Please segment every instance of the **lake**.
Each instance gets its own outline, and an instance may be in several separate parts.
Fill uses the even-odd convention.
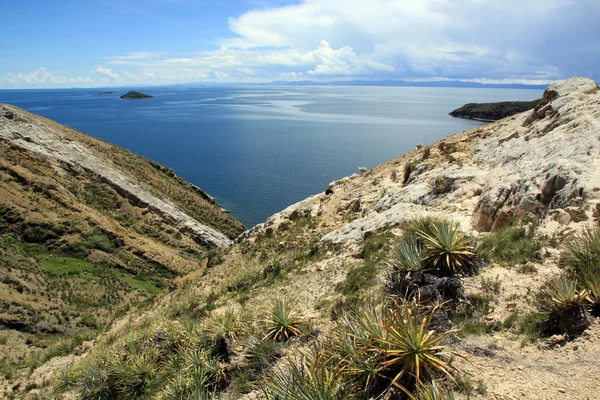
[[[111,142],[170,167],[179,175],[216,197],[219,203],[247,226],[251,227],[291,204],[326,189],[329,182],[358,172],[359,167],[369,168],[413,150],[417,143],[429,144],[449,135],[479,126],[480,122],[449,117],[448,112],[470,102],[487,102],[533,100],[541,97],[543,90],[513,89],[335,86],[303,87],[210,86],[200,87],[175,86],[139,88],[134,89],[156,96],[152,99],[124,100],[118,98],[126,89],[0,90],[0,103],[9,103],[107,141]],[[115,91],[112,95],[96,94],[104,90]]]

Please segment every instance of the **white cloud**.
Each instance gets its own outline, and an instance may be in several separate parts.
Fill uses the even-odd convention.
[[[119,79],[119,75],[110,69],[100,66],[98,66],[93,70],[91,72],[105,76],[113,80],[113,81],[117,81]]]
[[[261,82],[283,79],[337,80],[342,79],[403,79],[410,80],[455,79],[479,82],[520,82],[543,83],[577,74],[599,79],[600,49],[597,42],[600,35],[600,1],[592,0],[385,0],[300,0],[299,4],[253,10],[228,20],[232,37],[217,39],[220,49],[196,52],[191,48],[184,53],[138,51],[104,58],[104,63],[93,67],[94,84],[157,84],[202,81],[218,81]],[[16,85],[68,85],[90,82],[90,78],[69,78],[51,75],[42,69],[30,74],[8,75],[0,80],[1,86]]]
[[[370,59],[374,62],[393,66],[398,76],[445,76],[455,78],[493,77],[499,79],[520,79],[523,72],[530,78],[551,79],[577,73],[577,63],[583,56],[589,69],[600,60],[600,54],[577,52],[576,48],[593,48],[599,36],[600,1],[594,0],[505,0],[501,2],[494,0],[351,0],[304,0],[299,4],[251,11],[229,21],[230,29],[238,36],[219,40],[224,47],[242,49],[257,49],[273,47],[306,51],[325,40],[335,49],[352,48],[359,58]],[[354,70],[332,60],[331,63],[313,67],[313,73],[342,74]]]
[[[31,87],[53,87],[75,85],[85,86],[91,84],[92,80],[88,77],[69,77],[50,74],[43,66],[30,73],[19,73],[17,74],[9,73],[2,78],[0,78],[0,87],[14,88]]]
[[[167,53],[163,52],[131,52],[124,55],[118,56],[114,56],[106,57],[107,59],[118,60],[133,60],[146,59],[157,58],[162,56]]]

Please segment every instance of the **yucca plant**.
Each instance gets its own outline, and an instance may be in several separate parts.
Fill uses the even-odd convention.
[[[548,281],[542,290],[542,293],[544,297],[542,306],[548,311],[557,310],[564,310],[581,305],[585,302],[588,297],[589,293],[588,289],[578,290],[576,281],[566,276],[562,275],[554,278]]]
[[[299,328],[302,321],[301,318],[293,307],[291,307],[286,299],[278,299],[274,304],[271,311],[269,319],[266,320],[268,332],[265,337],[277,341],[285,341],[294,336],[300,336],[301,332]]]
[[[422,245],[418,239],[411,235],[406,235],[401,241],[395,253],[396,256],[394,264],[400,272],[417,271],[422,271],[427,269],[427,266],[423,263],[422,252]]]
[[[268,368],[270,364],[280,356],[278,347],[279,345],[271,340],[264,338],[262,339],[256,336],[250,336],[247,340],[246,346],[244,348],[244,357],[247,361],[249,369],[253,375],[260,375]]]
[[[584,275],[593,274],[600,274],[600,227],[596,226],[588,226],[579,233],[575,234],[565,241],[565,248],[561,260],[561,264],[570,270],[570,272],[580,280],[584,280]]]
[[[542,299],[541,306],[548,314],[547,319],[541,321],[538,325],[540,331],[543,335],[564,334],[572,338],[579,335],[588,328],[593,321],[589,313],[586,308],[589,292],[587,289],[578,290],[578,282],[568,276],[564,275],[552,279],[548,281],[542,290]]]
[[[418,385],[417,390],[417,395],[415,400],[454,400],[455,398],[453,391],[443,385],[441,385],[434,381],[433,380],[430,384]]]
[[[365,349],[365,353],[374,353],[378,355],[379,360],[378,364],[382,375],[389,376],[391,380],[391,385],[410,395],[412,387],[425,382],[440,375],[450,376],[451,366],[442,359],[446,349],[443,343],[453,331],[438,333],[429,329],[433,316],[438,307],[434,306],[423,316],[419,315],[420,308],[418,302],[399,304],[385,310],[381,327],[382,335],[374,337],[374,342],[371,347]]]
[[[372,353],[365,353],[364,349],[373,341],[373,337],[382,335],[381,326],[381,308],[376,308],[369,304],[365,304],[361,308],[348,311],[339,317],[330,334],[329,340],[323,346],[339,372],[347,380],[352,382],[357,389],[370,393],[381,377],[377,363],[379,355]]]
[[[212,315],[207,321],[207,326],[209,330],[213,335],[215,339],[224,338],[234,339],[246,329],[248,317],[247,312],[243,310],[239,311],[234,308],[230,308],[219,314]]]
[[[73,364],[69,364],[61,369],[58,374],[58,380],[57,378],[56,388],[60,390],[65,390],[69,389],[73,387],[77,384],[77,380],[73,370]]]
[[[84,369],[79,384],[79,388],[81,399],[86,400],[111,400],[116,398],[116,394],[109,377],[106,369],[99,365],[91,365]]]
[[[447,222],[434,222],[431,227],[431,231],[419,230],[418,235],[424,240],[424,262],[437,270],[441,274],[445,276],[451,276],[458,273],[465,273],[470,272],[475,259],[475,255],[471,239],[466,235],[460,232],[455,224]]]
[[[133,398],[141,396],[151,391],[158,373],[158,367],[153,356],[145,354],[135,354],[125,359],[121,359],[112,366],[111,373],[111,377],[116,381],[119,393],[128,398]]]
[[[261,388],[266,398],[270,400],[333,400],[356,399],[355,395],[344,386],[341,375],[332,369],[323,353],[318,350],[312,354],[303,356],[293,360],[281,368],[275,368],[269,377],[263,384]]]

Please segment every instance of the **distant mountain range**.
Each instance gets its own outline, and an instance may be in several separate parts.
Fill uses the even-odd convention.
[[[367,81],[363,80],[342,81],[322,82],[310,81],[306,81],[278,81],[267,83],[267,85],[296,86],[381,86],[423,87],[455,87],[478,88],[502,88],[525,89],[545,89],[547,85],[513,84],[488,84],[472,82],[467,82],[455,80],[449,81],[424,81],[418,82],[398,80]]]
[[[418,82],[399,80],[391,80],[369,81],[365,80],[335,81],[322,82],[316,81],[305,80],[301,81],[275,81],[263,83],[194,83],[179,84],[174,86],[198,87],[207,86],[232,86],[236,85],[251,86],[378,86],[383,87],[387,86],[392,87],[450,87],[475,88],[497,88],[520,89],[545,89],[548,85],[516,84],[497,84],[499,83],[490,84],[471,82],[466,82],[457,80],[445,81],[424,81]]]

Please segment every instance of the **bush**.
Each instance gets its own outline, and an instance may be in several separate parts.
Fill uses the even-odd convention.
[[[536,238],[537,223],[533,223],[528,225],[526,221],[520,220],[511,224],[485,236],[479,240],[479,245],[478,252],[486,261],[490,262],[505,263],[509,265],[523,264],[531,260],[536,260],[540,258],[539,254],[545,243],[545,238]]]

